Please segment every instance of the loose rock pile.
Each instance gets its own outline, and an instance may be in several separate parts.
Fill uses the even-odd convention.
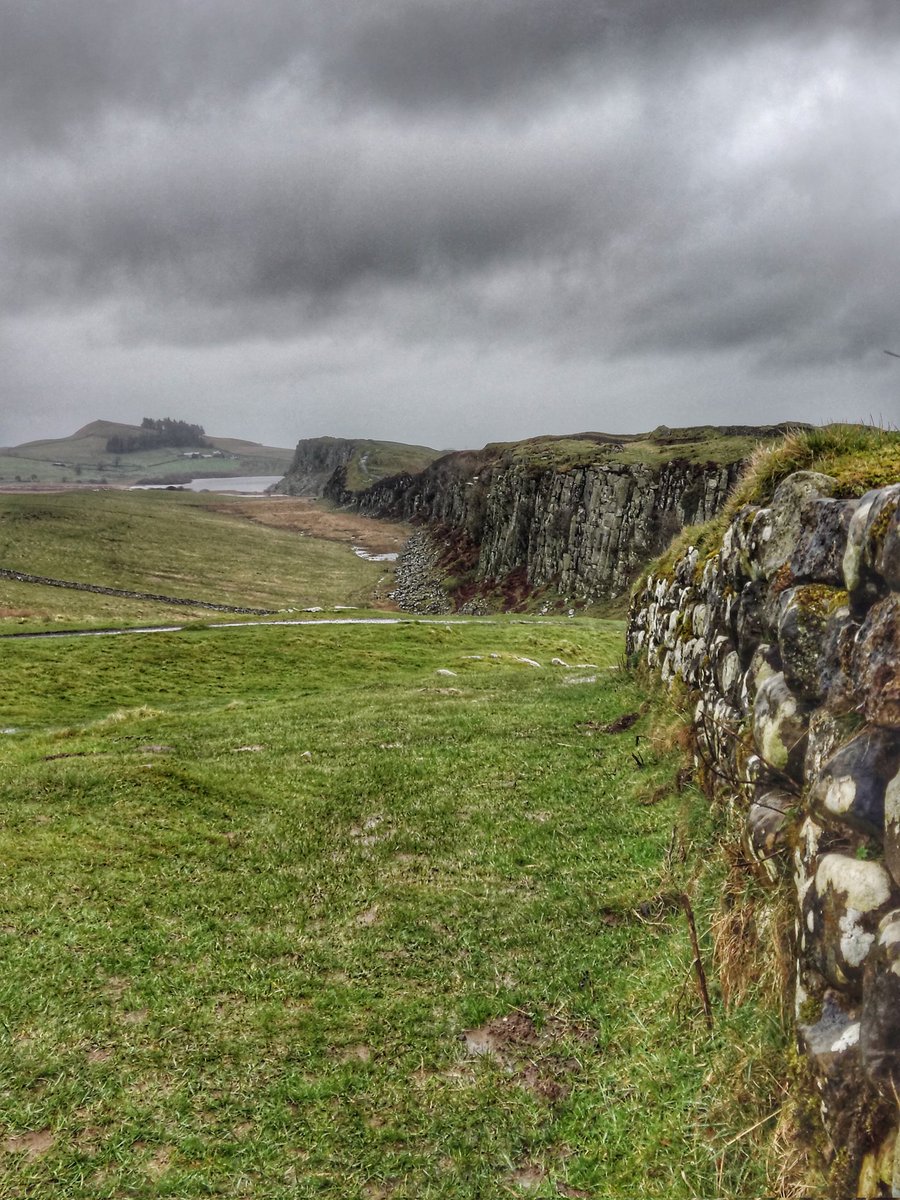
[[[793,887],[796,898],[796,1017],[799,1042],[813,1065],[825,1129],[852,1196],[900,1195],[900,1139],[897,1135],[900,1088],[900,483],[872,491],[859,500],[836,499],[833,478],[801,471],[782,482],[768,507],[748,506],[734,517],[719,550],[704,561],[692,547],[676,563],[671,577],[651,576],[633,603],[629,625],[629,651],[644,656],[667,682],[679,677],[696,693],[695,730],[697,751],[718,794],[743,807],[747,848],[767,881]]]
[[[412,535],[406,544],[396,564],[396,579],[393,598],[401,610],[421,614],[442,614],[451,611],[451,602],[441,582],[441,574],[438,566],[439,550],[429,535],[422,530]]]

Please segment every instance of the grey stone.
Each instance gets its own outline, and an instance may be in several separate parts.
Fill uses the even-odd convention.
[[[851,518],[857,506],[855,501],[813,498],[802,505],[800,513],[800,528],[798,540],[790,560],[791,573],[800,581],[823,583],[843,588],[843,561]]]
[[[814,710],[810,718],[808,742],[804,770],[805,778],[809,781],[815,781],[828,761],[843,742],[847,741],[859,730],[861,719],[855,714],[834,715],[822,706]]]
[[[836,487],[836,481],[831,477],[818,472],[800,471],[793,474],[779,484],[774,494],[770,510],[772,514],[766,529],[761,531],[756,554],[760,569],[767,579],[771,579],[782,567],[789,565],[802,531],[802,511],[808,500],[832,496]]]
[[[819,686],[825,707],[831,712],[840,714],[855,710],[862,705],[862,697],[854,660],[860,624],[847,606],[840,606],[830,614],[824,628],[818,662]]]
[[[900,1091],[900,909],[895,909],[884,916],[879,925],[876,944],[868,959],[864,977],[860,1045],[862,1064],[869,1078],[887,1094],[894,1096]]]
[[[823,690],[819,661],[827,623],[831,613],[839,609],[846,598],[846,592],[820,584],[794,587],[782,595],[778,623],[778,640],[785,676],[789,687],[805,698],[812,700],[819,699]]]
[[[900,483],[870,491],[861,498],[851,519],[842,567],[846,587],[857,604],[871,602],[883,589],[884,584],[878,571],[885,569],[885,537],[896,519],[898,502],[900,498]],[[894,567],[892,563],[887,565],[893,576]]]
[[[874,947],[879,920],[893,904],[894,894],[890,877],[879,863],[861,860],[838,853],[828,853],[819,860],[814,879],[803,900],[802,918],[808,946],[818,968],[830,983],[840,988],[860,983],[867,956]]]
[[[864,696],[864,711],[868,720],[878,724],[900,727],[900,594],[892,593],[870,608],[856,639],[854,655],[855,675]]]
[[[757,692],[754,705],[753,730],[755,745],[763,761],[771,768],[783,772],[798,781],[802,779],[809,718],[811,706],[805,703],[788,688],[784,674],[780,672],[765,679]]]
[[[884,799],[884,846],[885,862],[895,882],[900,886],[900,771],[887,781]]]
[[[895,506],[883,534],[883,538],[876,559],[876,568],[889,587],[895,591],[900,591],[900,506]]]
[[[742,663],[746,667],[764,635],[762,612],[766,591],[765,583],[760,580],[747,582],[740,592],[735,610],[734,623],[736,640]]]
[[[784,867],[789,846],[789,834],[798,811],[799,800],[797,795],[766,785],[757,785],[754,792],[754,799],[749,809],[746,824],[747,846],[753,858],[762,866],[769,878],[775,881]]]
[[[869,727],[841,746],[824,766],[809,792],[812,812],[827,822],[845,825],[870,837],[881,839],[884,833],[886,788],[900,768],[900,734],[892,730]]]
[[[817,1061],[820,1071],[832,1064],[827,1061],[837,1055],[844,1055],[854,1050],[859,1040],[860,1025],[859,1016],[854,1006],[848,1004],[845,996],[828,988],[822,997],[821,1010],[817,1020],[811,1023],[800,1022],[798,1030],[806,1049]]]

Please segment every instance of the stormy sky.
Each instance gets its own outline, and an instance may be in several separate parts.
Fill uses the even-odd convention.
[[[892,0],[240,0],[0,0],[0,445],[70,432],[88,420],[170,415],[204,424],[208,431],[284,445],[315,435],[365,436],[460,448],[547,432],[644,430],[659,425],[872,419],[893,425],[900,416],[900,347],[900,4]]]

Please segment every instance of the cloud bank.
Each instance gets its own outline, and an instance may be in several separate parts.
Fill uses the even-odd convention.
[[[170,412],[210,428],[283,444],[321,433],[383,437],[447,446],[586,428],[632,431],[664,423],[899,418],[900,369],[882,350],[900,347],[897,141],[900,130],[900,6],[856,0],[737,3],[655,0],[400,0],[246,4],[237,0],[0,0],[0,257],[0,365],[5,381],[0,443],[63,432],[100,415],[126,420]]]

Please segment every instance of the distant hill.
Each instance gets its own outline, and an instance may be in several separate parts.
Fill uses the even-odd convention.
[[[289,468],[293,453],[291,449],[265,446],[251,441],[206,435],[207,447],[162,447],[121,454],[110,453],[106,447],[111,438],[129,439],[141,434],[141,426],[96,419],[66,438],[38,440],[0,450],[0,482],[100,482],[130,484],[141,482],[176,482],[198,477],[253,475],[283,475]]]
[[[284,479],[277,490],[285,494],[317,496],[322,494],[326,483],[339,471],[342,487],[353,492],[363,491],[382,479],[403,473],[418,474],[439,456],[440,452],[428,447],[365,439],[345,439],[330,437],[302,439],[296,447],[292,461]]]

